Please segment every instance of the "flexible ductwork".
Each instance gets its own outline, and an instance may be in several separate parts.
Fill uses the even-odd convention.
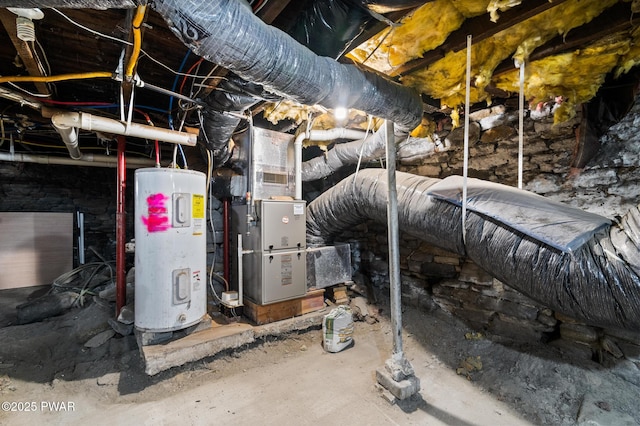
[[[301,174],[302,181],[311,181],[327,177],[346,165],[375,161],[384,156],[385,152],[385,142],[384,133],[380,130],[366,138],[350,142],[337,144],[325,154],[302,163]],[[418,158],[425,158],[437,152],[442,152],[448,150],[451,143],[446,139],[444,144],[437,141],[435,142],[428,138],[408,138],[403,134],[396,134],[396,143],[398,147],[398,159],[401,161],[409,156],[413,159]]]
[[[164,17],[172,31],[195,53],[235,73],[243,79],[262,85],[268,92],[285,97],[306,105],[318,104],[330,108],[342,107],[359,109],[372,115],[393,121],[401,131],[409,132],[420,123],[422,115],[422,104],[419,95],[410,89],[389,81],[379,75],[362,72],[354,66],[338,63],[330,58],[318,56],[283,32],[267,25],[254,15],[246,3],[236,0],[193,1],[159,0],[154,3],[155,9]]]
[[[477,194],[473,209],[467,212],[464,240],[462,235],[460,196],[448,182],[398,172],[397,177],[399,224],[402,231],[435,246],[467,257],[497,278],[535,300],[559,312],[597,326],[610,326],[636,330],[640,327],[640,208],[633,209],[618,224],[613,225],[605,218],[568,207],[535,195],[497,184],[491,184]],[[386,176],[384,170],[367,169],[344,180],[312,202],[308,207],[307,238],[308,245],[321,245],[329,242],[344,230],[370,218],[384,224],[386,212]]]
[[[219,85],[218,90],[213,91],[204,101],[210,107],[203,110],[202,132],[199,137],[199,142],[213,152],[215,168],[222,165],[229,159],[230,155],[228,143],[241,120],[238,115],[261,100],[276,100],[280,99],[264,91],[262,86],[245,81],[234,75],[230,75]],[[234,114],[225,113],[230,112]]]

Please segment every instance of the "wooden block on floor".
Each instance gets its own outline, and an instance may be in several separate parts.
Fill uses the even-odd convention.
[[[261,325],[313,312],[324,308],[324,289],[309,290],[306,295],[300,298],[284,301],[266,305],[259,305],[247,299],[243,300],[244,306],[243,311],[245,315],[258,325]]]
[[[340,285],[329,288],[330,298],[333,303],[338,304],[344,304],[349,303],[349,298],[347,293],[347,289],[346,285]]]

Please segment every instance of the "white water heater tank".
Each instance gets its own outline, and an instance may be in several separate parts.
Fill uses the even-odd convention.
[[[198,323],[206,313],[206,176],[202,173],[188,170],[161,168],[136,169],[135,179],[135,326],[138,330],[148,332],[163,332],[179,330]]]

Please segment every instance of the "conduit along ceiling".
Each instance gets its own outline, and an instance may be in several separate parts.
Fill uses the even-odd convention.
[[[112,156],[115,150],[114,127],[80,129],[77,149],[65,146],[62,129],[72,127],[75,115],[54,129],[51,117],[66,112],[80,112],[126,124],[132,123],[190,133],[185,149],[187,157],[206,158],[204,147],[215,154],[216,164],[221,166],[232,153],[234,133],[246,125],[249,114],[256,125],[294,133],[299,128],[329,129],[338,126],[365,129],[369,123],[366,114],[385,115],[386,101],[369,111],[350,110],[347,121],[336,123],[333,112],[341,100],[318,98],[314,105],[302,104],[310,99],[271,82],[247,80],[252,67],[221,60],[216,54],[202,59],[201,35],[214,44],[217,32],[187,20],[192,27],[186,27],[169,1],[150,2],[142,13],[134,0],[65,0],[47,1],[0,1],[3,29],[0,33],[0,112],[2,119],[1,154],[21,154],[90,160],[89,154]],[[316,0],[294,1],[254,0],[243,3],[243,8],[320,56],[360,71],[379,88],[380,76],[415,92],[422,105],[422,124],[413,130],[414,136],[429,136],[438,120],[449,119],[459,124],[465,97],[466,44],[471,35],[471,81],[470,102],[473,109],[504,103],[515,106],[520,84],[519,64],[524,64],[524,89],[526,110],[552,111],[556,121],[570,120],[583,105],[601,98],[624,100],[623,105],[608,105],[605,120],[614,121],[626,111],[634,97],[638,80],[635,66],[640,60],[639,4],[635,1],[591,0],[428,0]],[[171,160],[174,143],[164,143],[162,135],[147,134],[144,127],[140,134],[131,133],[127,140],[128,159],[143,158],[154,164],[154,140],[159,138],[163,166]],[[237,43],[252,39],[250,33],[228,36],[223,50],[243,54]],[[289,53],[274,45],[272,51],[261,52],[265,58],[275,58]],[[419,121],[406,120],[404,127],[418,125]],[[293,68],[299,58],[287,57]],[[389,105],[389,109],[401,110],[403,105]]]

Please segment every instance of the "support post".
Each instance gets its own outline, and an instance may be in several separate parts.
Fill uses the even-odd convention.
[[[118,136],[117,141],[117,201],[116,224],[116,318],[126,303],[126,285],[125,262],[125,251],[126,231],[125,200],[126,178],[126,168],[125,149],[126,141],[124,136]]]
[[[392,357],[385,362],[385,367],[377,369],[376,374],[378,383],[398,399],[405,399],[420,391],[420,383],[410,363],[404,356],[402,338],[401,287],[399,253],[399,236],[398,213],[396,179],[396,149],[393,123],[387,120],[384,125],[385,129],[388,189],[387,212],[390,281],[390,309],[393,343]]]

